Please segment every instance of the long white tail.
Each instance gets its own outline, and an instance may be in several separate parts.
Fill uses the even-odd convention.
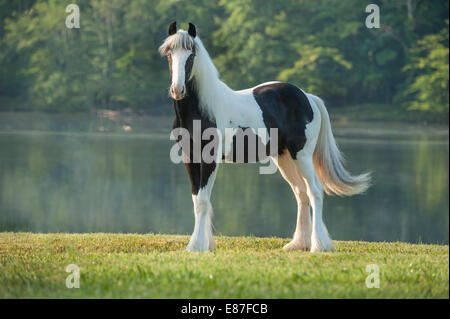
[[[332,132],[329,116],[323,101],[318,96],[310,95],[316,103],[320,111],[321,117],[321,126],[318,139],[313,156],[315,169],[326,193],[329,194],[343,195],[348,196],[362,193],[370,187],[371,173],[365,173],[357,176],[353,176],[343,167],[344,159],[337,145]]]

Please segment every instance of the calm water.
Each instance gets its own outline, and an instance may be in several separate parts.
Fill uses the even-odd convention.
[[[194,223],[189,181],[183,164],[173,164],[168,157],[173,142],[168,139],[168,134],[128,133],[123,134],[49,131],[45,132],[2,130],[0,134],[0,231],[65,232],[98,232],[167,233],[190,234]],[[340,240],[396,241],[434,243],[449,243],[448,183],[449,151],[448,136],[410,136],[400,135],[394,138],[388,134],[381,137],[361,135],[362,128],[353,130],[344,126],[339,129],[349,134],[337,139],[346,156],[349,170],[356,173],[372,169],[374,176],[374,185],[366,195],[343,198],[326,196],[324,207],[324,218],[333,239]],[[296,216],[296,202],[290,189],[279,173],[272,175],[259,175],[257,164],[238,165],[223,164],[219,170],[212,197],[215,214],[216,233],[227,235],[245,235],[290,237],[294,231]]]

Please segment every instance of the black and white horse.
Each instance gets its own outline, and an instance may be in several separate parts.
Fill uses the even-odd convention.
[[[226,136],[226,128],[252,128],[255,132],[260,128],[278,128],[278,154],[270,156],[286,181],[290,184],[298,204],[298,214],[296,228],[292,241],[283,247],[288,250],[332,251],[334,247],[322,219],[323,197],[323,189],[327,194],[350,195],[362,193],[369,187],[370,177],[368,173],[352,177],[344,168],[341,155],[332,133],[329,117],[323,101],[316,96],[306,93],[294,85],[278,82],[268,82],[246,90],[234,91],[219,79],[218,72],[203,44],[197,35],[195,26],[190,23],[188,31],[177,30],[175,21],[169,27],[169,35],[159,49],[161,55],[167,56],[172,80],[170,94],[174,100],[175,116],[174,128],[182,128],[193,134],[193,122],[201,123],[201,131],[212,128],[220,132],[221,139]],[[212,232],[212,207],[210,198],[218,167],[223,157],[210,162],[202,161],[198,162],[192,161],[192,155],[190,151],[185,163],[192,185],[192,194],[195,216],[195,227],[187,248],[188,251],[214,251],[216,247]],[[202,150],[210,140],[200,141]],[[310,214],[310,205],[312,209],[312,225]],[[191,140],[191,149],[196,149],[192,145],[195,141]]]

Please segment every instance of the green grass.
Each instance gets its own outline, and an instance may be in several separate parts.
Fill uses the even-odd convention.
[[[216,236],[217,249],[216,253],[184,253],[189,236],[166,235],[106,234],[58,234],[0,233],[0,298],[318,298],[449,298],[449,245],[430,245],[399,243],[379,243],[335,241],[336,251],[327,253],[285,252],[280,248],[290,239]],[[81,276],[79,289],[69,289],[65,287],[66,275],[65,269],[68,264],[79,265]],[[365,287],[367,264],[377,264],[380,268],[380,289]]]

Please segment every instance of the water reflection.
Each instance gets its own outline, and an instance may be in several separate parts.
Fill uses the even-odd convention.
[[[1,132],[0,137],[0,231],[71,232],[191,233],[193,226],[193,214],[189,182],[183,164],[171,164],[169,157],[171,144],[166,135],[147,134],[135,135],[118,134]],[[325,197],[324,217],[333,239],[340,240],[398,241],[434,243],[448,243],[449,218],[448,211],[448,139],[434,140],[427,137],[401,140],[357,139],[345,137],[338,140],[347,157],[350,170],[355,173],[371,169],[374,173],[374,185],[366,195],[347,198]],[[273,175],[259,175],[257,164],[241,165],[223,164],[219,170],[212,197],[214,207],[216,232],[226,235],[291,236],[295,228],[296,202],[288,185],[278,173]]]

